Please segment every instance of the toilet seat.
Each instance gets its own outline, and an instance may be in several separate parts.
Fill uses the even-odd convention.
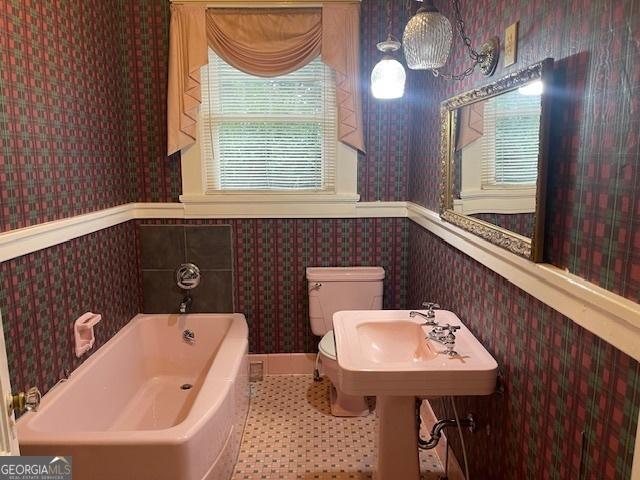
[[[318,348],[320,352],[325,356],[333,360],[336,360],[336,350],[334,334],[333,330],[331,330],[324,335],[319,343]]]

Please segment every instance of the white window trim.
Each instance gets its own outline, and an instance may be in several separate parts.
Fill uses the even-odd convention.
[[[468,215],[473,214],[485,213],[514,214],[532,213],[535,211],[536,197],[536,186],[528,188],[516,188],[487,190],[483,189],[469,190],[461,192],[460,199],[454,199],[453,204],[453,208],[455,212]]]
[[[482,171],[484,159],[478,163],[478,156],[481,155],[482,139],[478,139],[466,147],[462,151],[460,166],[462,173],[462,182],[460,194],[460,199],[453,199],[453,210],[458,213],[467,215],[483,213],[516,214],[535,212],[537,185],[483,185],[483,178]]]
[[[199,139],[201,132],[197,129],[196,142],[181,151],[182,181],[182,194],[179,198],[184,205],[186,216],[233,216],[239,218],[261,216],[286,217],[302,217],[317,216],[334,217],[355,216],[356,205],[360,197],[357,192],[357,150],[341,142],[336,138],[336,174],[334,191],[291,192],[261,191],[252,192],[230,191],[207,192],[205,166]],[[201,118],[199,112],[197,121],[200,125]]]

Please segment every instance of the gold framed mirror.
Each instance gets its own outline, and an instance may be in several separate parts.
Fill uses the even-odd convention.
[[[441,218],[508,250],[536,262],[543,261],[545,206],[551,77],[553,58],[539,62],[482,87],[462,93],[441,103]]]

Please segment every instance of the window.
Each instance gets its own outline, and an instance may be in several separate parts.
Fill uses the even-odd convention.
[[[539,138],[541,103],[541,95],[522,95],[517,90],[512,92],[492,98],[486,102],[484,113],[484,125],[485,131],[482,148],[483,153],[482,186],[486,187],[510,185],[515,186],[526,186],[535,185],[537,177],[539,148]]]
[[[337,121],[334,77],[332,70],[317,59],[297,71],[279,77],[263,78],[250,75],[233,68],[209,49],[209,65],[202,70],[201,144],[204,177],[203,184],[205,194],[228,191],[334,192],[336,187]]]

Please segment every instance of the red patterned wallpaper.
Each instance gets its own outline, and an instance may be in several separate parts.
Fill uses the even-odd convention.
[[[116,32],[118,23],[116,2],[98,0],[83,2],[47,2],[23,0],[1,0],[0,8],[0,230],[13,229],[83,213],[130,201],[135,198],[124,138],[124,106],[121,94],[122,78],[119,70],[121,51]]]
[[[581,427],[585,430],[586,478],[628,478],[638,407],[638,364],[422,230],[402,219],[323,220],[232,220],[236,245],[235,268],[243,274],[234,283],[237,306],[251,321],[251,349],[257,352],[313,350],[316,346],[307,329],[303,269],[306,264],[383,264],[388,270],[387,307],[405,307],[430,297],[459,312],[503,364],[507,377],[507,395],[478,402],[466,398],[464,408],[491,415],[492,438],[468,437],[474,478],[575,478],[580,464]],[[175,201],[180,192],[179,162],[163,155],[168,9],[166,0],[86,0],[79,2],[0,0],[0,230],[12,229],[133,201]],[[474,42],[504,29],[512,20],[521,19],[520,66],[554,55],[570,88],[571,100],[559,114],[564,128],[559,130],[552,161],[548,256],[553,262],[637,301],[639,297],[640,253],[638,178],[638,85],[638,0],[562,2],[482,0],[463,3]],[[140,294],[129,287],[138,280],[134,221],[1,264],[0,308],[5,320],[14,386],[50,388],[64,364],[78,365],[71,355],[71,322],[82,312],[92,308],[107,315],[98,339],[102,343],[140,309]],[[439,168],[436,155],[438,102],[445,96],[485,81],[476,75],[463,84],[443,84],[425,74],[410,74],[408,96],[400,102],[374,102],[367,93],[368,73],[378,57],[374,44],[384,38],[384,0],[363,0],[362,53],[367,155],[359,161],[359,190],[364,201],[411,199],[437,210]],[[401,2],[393,2],[395,35],[407,19]],[[462,68],[460,43],[453,63]],[[486,450],[489,442],[502,448]]]
[[[127,152],[135,168],[136,190],[137,201],[146,202],[176,202],[181,192],[180,154],[167,158],[166,153],[166,97],[168,66],[168,39],[169,9],[167,0],[144,0],[124,1],[120,0],[120,27],[118,31],[123,52],[124,96],[126,100],[127,144]]]
[[[168,28],[168,3],[163,0],[118,1],[114,0],[84,0],[80,2],[25,0],[0,0],[0,231],[18,228],[98,210],[133,201],[175,201],[179,195],[180,183],[179,159],[164,156]]]
[[[411,116],[413,126],[410,174],[409,199],[438,211],[439,160],[437,156],[439,141],[437,128],[423,129],[425,123],[437,125],[439,101],[456,93],[481,85],[516,69],[549,57],[555,58],[557,75],[561,87],[553,116],[545,253],[547,261],[635,301],[640,300],[640,97],[634,93],[640,89],[639,35],[637,26],[640,22],[640,2],[636,0],[575,0],[558,3],[543,2],[483,0],[463,3],[463,13],[468,22],[468,30],[475,45],[492,35],[503,36],[504,29],[515,20],[520,20],[520,39],[518,63],[505,69],[500,65],[494,77],[488,79],[477,73],[463,82],[445,82],[424,73],[411,74],[421,101],[414,103]],[[469,63],[460,41],[454,43],[454,55],[447,67],[461,71]],[[447,2],[441,2],[443,11],[447,10]]]
[[[0,263],[0,304],[7,348],[12,387],[16,391],[36,385],[45,393],[59,380],[64,369],[72,370],[81,363],[74,355],[73,323],[81,314],[90,311],[102,314],[103,320],[96,328],[96,349],[104,343],[141,310],[137,250],[137,230],[135,222],[128,222],[5,262]]]
[[[482,424],[480,432],[466,437],[473,478],[519,479],[523,478],[614,479],[630,477],[640,399],[640,364],[424,230],[411,223],[408,289],[408,304],[415,307],[428,298],[458,313],[495,356],[505,373],[506,393],[485,398],[464,398],[458,402],[463,410],[476,412]],[[632,300],[640,301],[640,105],[634,92],[640,87],[639,44],[640,4],[639,0],[572,0],[564,2],[483,0],[461,3],[474,45],[494,34],[503,37],[504,29],[515,20],[520,20],[519,60],[515,67],[499,68],[494,78],[547,57],[555,57],[562,93],[554,109],[550,167],[546,255],[547,260]],[[412,104],[411,160],[409,170],[409,199],[435,210],[439,208],[438,110],[441,99],[492,80],[477,74],[462,82],[445,82],[424,73],[412,74],[421,101]],[[468,62],[458,39],[451,64],[456,71],[464,69]],[[436,3],[448,14],[447,1]],[[452,435],[458,459],[462,451]],[[432,129],[421,128],[425,123],[435,125]],[[490,424],[490,437],[483,428]]]
[[[0,264],[0,306],[6,337],[12,384],[15,389],[38,385],[44,393],[55,384],[64,369],[73,369],[81,363],[73,354],[73,322],[82,312],[91,311],[103,314],[103,321],[96,329],[98,348],[142,309],[138,247],[138,222],[129,222]],[[310,332],[305,267],[313,266],[379,265],[385,267],[385,307],[404,308],[406,303],[406,284],[408,223],[407,219],[279,219],[171,220],[143,221],[149,223],[227,224],[232,226],[234,282],[234,310],[246,314],[250,328],[250,350],[255,353],[316,352],[317,340]]]
[[[97,210],[132,201],[160,202],[177,201],[181,188],[179,156],[165,156],[166,120],[165,116],[169,13],[167,0],[88,0],[76,3],[27,0],[0,0],[0,232]],[[360,156],[358,176],[360,193],[363,201],[406,199],[409,140],[409,99],[385,102],[375,101],[368,92],[369,73],[381,55],[374,45],[385,38],[386,9],[382,0],[363,1],[361,26],[362,44],[363,100],[367,154]],[[393,33],[399,36],[407,14],[400,1],[393,4]]]
[[[456,402],[460,414],[473,413],[478,421],[478,431],[472,434],[464,433],[472,479],[536,479],[540,478],[609,480],[630,478],[640,402],[640,364],[568,319],[412,222],[409,228],[408,306],[415,306],[426,300],[439,302],[444,308],[455,311],[496,359],[504,376],[505,393],[482,397],[457,397]],[[462,461],[462,453],[455,432],[448,432],[458,460]],[[440,419],[448,416],[436,400],[433,405]]]
[[[168,11],[163,0],[147,0],[127,3],[127,8],[123,41],[131,52],[124,66],[127,70],[129,80],[125,86],[135,100],[130,103],[131,113],[126,120],[133,125],[131,140],[137,171],[139,201],[177,201],[181,189],[179,155],[169,159],[163,154],[165,145],[166,61],[168,42]],[[366,153],[359,156],[358,169],[358,189],[362,201],[399,201],[407,199],[409,144],[409,105],[411,101],[408,96],[402,100],[382,102],[373,99],[369,92],[369,78],[371,70],[382,56],[375,45],[386,38],[386,3],[382,0],[366,0],[362,2],[361,21],[361,61]],[[392,32],[399,37],[408,14],[402,2],[394,2],[392,10]]]
[[[132,201],[176,201],[180,192],[180,159],[165,157],[165,117],[169,5],[166,0],[88,0],[81,2],[0,0],[0,231],[17,228],[85,213]],[[314,351],[316,346],[308,328],[303,270],[306,265],[358,265],[381,264],[387,268],[386,294],[389,307],[404,308],[407,223],[403,220],[392,219],[350,220],[233,220],[236,249],[236,303],[238,311],[245,311],[251,323],[251,349],[256,352]],[[141,308],[139,296],[110,280],[113,274],[133,267],[130,249],[138,234],[126,224],[1,264],[2,273],[0,305],[8,337],[12,379],[16,388],[37,384],[45,391],[54,383],[65,364],[78,365],[70,355],[71,324],[78,314],[93,308],[104,315],[102,343]],[[366,99],[368,155],[360,160],[359,179],[364,200],[398,200],[406,198],[406,115],[403,103],[376,104]],[[384,20],[377,1],[363,4],[363,69],[365,78],[378,57],[374,44],[383,39]],[[84,274],[90,285],[87,289],[66,281],[96,264],[101,268]],[[106,305],[107,298],[115,298],[117,306]],[[131,270],[123,273],[131,284]],[[115,261],[113,271],[106,266]]]
[[[364,114],[366,155],[359,155],[358,188],[362,201],[401,201],[407,199],[410,120],[409,113],[410,97],[406,95],[403,99],[382,101],[374,99],[370,93],[370,72],[381,57],[381,52],[376,48],[376,44],[386,39],[386,2],[382,0],[364,0],[361,6],[361,68],[363,96],[363,116]],[[408,18],[408,13],[404,6],[404,2],[397,1],[392,3],[392,34],[399,38]]]
[[[229,224],[232,229],[234,282],[234,311],[245,313],[249,324],[250,352],[256,353],[317,352],[317,338],[311,333],[308,314],[308,294],[305,272],[306,266],[382,266],[386,273],[384,292],[385,308],[404,308],[406,304],[406,287],[408,220],[401,218],[373,218],[369,219],[266,219],[170,220],[141,221],[146,224]]]

